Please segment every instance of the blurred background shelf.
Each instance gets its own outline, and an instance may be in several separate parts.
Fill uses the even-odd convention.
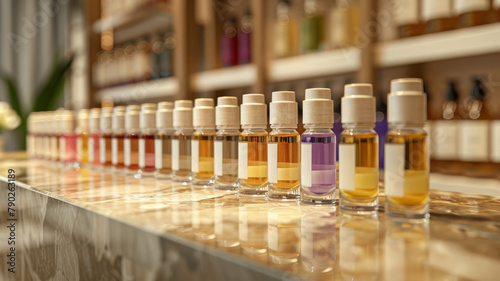
[[[220,90],[252,86],[256,80],[257,70],[254,64],[244,64],[246,65],[241,65],[200,72],[194,74],[191,86],[194,91],[201,92]]]
[[[140,102],[155,99],[163,99],[169,97],[174,97],[178,91],[178,82],[176,78],[172,77],[162,79],[152,80],[144,82],[126,85],[107,88],[99,91],[98,94],[98,98],[102,100],[104,97],[111,98],[118,103],[129,102],[127,103]]]
[[[286,58],[277,59],[271,63],[269,79],[274,82],[288,81],[290,80],[311,78],[354,72],[360,67],[360,51],[356,48],[342,48],[342,49],[326,51]]]
[[[410,38],[398,39],[380,43],[376,46],[375,57],[377,66],[382,67],[389,67],[451,59],[468,57],[496,53],[500,52],[500,23],[496,23],[486,25],[432,34],[423,35]]]

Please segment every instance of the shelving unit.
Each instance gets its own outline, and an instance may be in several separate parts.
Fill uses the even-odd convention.
[[[193,78],[191,86],[194,91],[202,92],[220,90],[233,88],[246,87],[252,86],[256,80],[257,70],[254,64],[245,64],[247,65],[242,65],[218,69],[196,73]]]
[[[105,97],[111,98],[117,102],[139,102],[147,100],[170,97],[174,97],[178,91],[178,86],[177,79],[172,77],[173,78],[167,78],[148,81],[134,84],[112,87],[99,91],[97,95],[100,100]]]

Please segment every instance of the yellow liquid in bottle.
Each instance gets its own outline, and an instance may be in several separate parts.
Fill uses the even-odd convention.
[[[341,190],[340,192],[346,197],[354,199],[366,199],[375,198],[378,194],[379,171],[378,164],[378,136],[375,132],[371,132],[352,134],[346,130],[341,135],[340,140],[340,144],[355,144],[356,157],[355,180],[355,190]]]
[[[239,141],[248,143],[248,162],[247,179],[241,179],[245,184],[250,185],[258,186],[267,183],[267,139],[268,133],[263,133],[253,134],[249,135],[243,132],[239,137]]]
[[[88,155],[88,133],[86,132],[82,132],[79,137],[81,141],[81,148],[80,155],[78,155],[76,156],[80,158],[80,163],[82,164],[86,164],[89,162]]]
[[[425,131],[413,132],[403,132],[395,130],[389,132],[386,138],[386,143],[405,144],[405,162],[404,185],[404,197],[396,197],[388,196],[386,199],[401,205],[419,205],[424,204],[428,201],[429,195],[429,167],[427,157],[427,148],[426,139],[427,135]]]
[[[199,146],[199,162],[198,164],[199,172],[195,173],[195,178],[202,179],[211,179],[214,175],[214,143],[216,132],[211,132],[207,133],[195,132],[192,139],[194,140],[198,140]]]
[[[300,134],[296,132],[288,134],[270,135],[269,138],[269,143],[277,143],[277,152],[278,174],[277,176],[278,182],[273,184],[274,187],[281,189],[287,189],[299,186],[300,184]]]

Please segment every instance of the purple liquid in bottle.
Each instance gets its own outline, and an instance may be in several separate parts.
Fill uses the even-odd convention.
[[[311,161],[312,165],[311,178],[311,187],[307,187],[303,186],[303,189],[312,194],[317,195],[326,195],[331,193],[335,190],[336,180],[336,138],[334,133],[320,134],[304,133],[301,138],[301,143],[311,143]]]

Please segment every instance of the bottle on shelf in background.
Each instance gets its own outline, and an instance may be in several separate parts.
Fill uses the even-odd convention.
[[[126,106],[117,106],[113,108],[112,127],[112,134],[111,149],[112,153],[111,158],[112,164],[115,171],[119,171],[125,169],[124,152],[124,147],[125,125],[125,120]]]
[[[398,38],[398,30],[396,24],[395,14],[398,13],[399,6],[393,3],[399,3],[392,0],[377,0],[377,10],[378,14],[377,19],[380,26],[378,30],[377,39],[378,42],[393,40]],[[360,41],[360,39],[357,40]]]
[[[214,180],[214,142],[216,133],[215,128],[215,113],[214,100],[209,98],[199,98],[194,100],[193,117],[193,122],[194,132],[191,143],[191,162],[192,180],[192,184],[206,186],[213,184]]]
[[[89,162],[91,165],[98,166],[100,165],[100,153],[99,149],[100,135],[100,120],[101,108],[93,108],[90,110],[89,123],[89,133],[88,144]]]
[[[319,0],[305,0],[304,5],[305,14],[302,19],[301,26],[301,32],[302,52],[305,53],[314,52],[324,50],[325,46],[325,17],[323,13],[324,11],[322,6]]]
[[[282,0],[278,3],[277,10],[277,16],[275,25],[274,30],[274,51],[275,57],[279,58],[284,57],[296,55],[298,52],[299,39],[298,38],[298,25],[297,20],[295,16],[291,11],[291,4],[290,0]]]
[[[112,163],[112,125],[113,107],[105,107],[101,109],[100,122],[100,131],[101,133],[99,147],[99,155],[100,163],[104,169],[108,170],[107,169],[111,167]]]
[[[490,0],[454,0],[454,10],[458,17],[458,24],[461,28],[487,24],[492,22],[490,8]]]
[[[193,132],[193,102],[190,100],[176,100],[174,104],[173,117],[173,124],[175,131],[172,141],[172,180],[176,182],[181,182],[184,184],[188,184],[191,180],[191,143]]]
[[[234,66],[238,64],[238,40],[237,33],[236,18],[232,15],[223,23],[223,31],[220,38],[220,54],[221,64],[223,67],[227,67]]]
[[[125,79],[128,83],[132,83],[137,82],[136,79],[136,73],[134,61],[134,55],[136,51],[136,47],[135,44],[131,43],[126,43],[125,46],[124,51],[124,55],[119,63],[120,67],[124,67],[126,71],[125,70],[125,75],[126,75]]]
[[[423,129],[426,119],[426,96],[423,92],[423,81],[415,77],[391,80],[391,92],[388,96],[388,122],[390,130],[387,134],[385,148],[385,185],[386,205],[385,212],[390,216],[409,218],[428,218],[429,189],[429,168],[427,146],[427,132]]]
[[[250,9],[248,8],[245,13],[241,19],[240,27],[238,33],[238,63],[242,64],[251,63],[251,40],[253,29],[252,15]]]
[[[135,175],[140,172],[139,167],[139,146],[140,124],[140,113],[141,107],[138,105],[130,105],[126,107],[125,120],[125,127],[126,133],[124,137],[124,161],[126,169],[126,173],[129,174]]]
[[[298,106],[295,97],[295,92],[289,91],[277,91],[272,93],[272,101],[270,104],[270,122],[272,130],[269,134],[268,141],[268,182],[269,180],[267,198],[271,200],[298,200],[300,197],[300,135],[296,130],[298,122]]]
[[[469,98],[465,100],[463,106],[465,115],[459,126],[459,157],[463,165],[463,174],[467,176],[476,177],[493,177],[495,172],[493,165],[490,161],[490,155],[491,151],[490,142],[490,120],[493,119],[491,103],[485,103],[486,95],[484,86],[479,78],[474,78],[473,85]]]
[[[140,172],[142,176],[153,176],[156,170],[155,165],[155,136],[157,131],[156,120],[156,112],[157,106],[153,103],[146,103],[141,105],[140,120],[140,126],[141,132],[139,138],[139,164]]]
[[[67,110],[63,110],[60,114],[60,149],[59,156],[60,154],[60,161],[64,163],[66,168],[73,168],[78,167],[77,162],[77,135],[75,132],[75,120],[73,111]]]
[[[456,22],[456,18],[452,14],[452,0],[423,0],[422,3],[422,17],[425,24],[425,33],[431,33],[440,32],[455,29],[457,25]]]
[[[125,54],[125,48],[122,46],[117,46],[113,51],[113,62],[114,71],[113,76],[116,77],[115,80],[114,85],[118,86],[130,83],[127,78],[127,72],[129,71],[126,67],[126,60],[127,58]]]
[[[88,141],[90,133],[89,132],[89,109],[81,109],[78,113],[77,127],[75,131],[77,135],[77,159],[78,163],[82,166],[89,164],[89,158]]]
[[[170,29],[162,36],[162,42],[163,46],[160,52],[157,57],[157,61],[158,77],[163,78],[169,77],[173,75],[173,51],[175,47],[176,42]]]
[[[150,43],[144,38],[137,40],[136,49],[132,56],[135,73],[135,82],[141,82],[150,80],[151,62],[150,57],[152,52]]]
[[[215,184],[214,188],[224,190],[234,190],[238,189],[238,141],[240,133],[239,129],[240,123],[238,101],[236,97],[225,96],[217,98],[217,106],[215,109],[217,132],[214,144],[214,164]]]
[[[155,137],[155,166],[156,170],[155,177],[159,179],[170,179],[172,171],[172,138],[174,133],[173,122],[173,112],[174,104],[171,102],[160,102],[158,105],[158,109],[156,115],[156,120],[158,131]]]
[[[402,38],[420,35],[423,33],[423,27],[420,21],[419,5],[420,1],[418,0],[399,0],[399,9],[395,10],[394,18],[398,31],[399,38]]]
[[[339,175],[340,205],[341,209],[355,213],[374,212],[378,209],[379,157],[378,148],[378,136],[374,129],[376,120],[376,107],[371,84],[359,83],[345,85],[344,96],[342,99],[342,123],[344,130],[341,135],[339,149]]]
[[[303,105],[303,122],[305,130],[302,135],[301,140],[301,201],[314,204],[330,204],[335,203],[336,173],[336,137],[332,130],[334,120],[333,115],[333,102],[331,98],[331,91],[327,88],[311,88],[306,90]]]
[[[356,0],[337,0],[330,12],[329,27],[330,33],[329,31],[330,48],[342,48],[354,46],[356,45],[356,41],[355,36],[358,31],[359,25],[359,2]]]
[[[442,107],[442,113],[441,120],[437,120],[433,121],[432,135],[431,136],[433,147],[434,145],[431,162],[431,171],[434,172],[449,174],[460,174],[463,172],[458,161],[458,141],[459,143],[458,132],[459,121],[461,118],[459,112],[459,106],[458,102],[459,96],[454,81],[449,81],[448,85],[448,89],[445,95]]]

